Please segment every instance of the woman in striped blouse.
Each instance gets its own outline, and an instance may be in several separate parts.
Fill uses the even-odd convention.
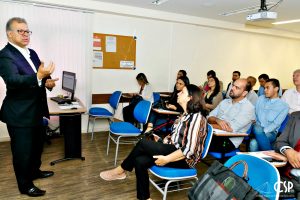
[[[135,169],[137,185],[137,198],[142,200],[146,199],[150,199],[149,184],[148,168],[155,164],[159,166],[165,166],[177,168],[189,168],[194,167],[196,163],[200,161],[207,133],[206,129],[207,125],[206,119],[202,116],[203,108],[202,101],[203,103],[203,97],[202,92],[196,85],[188,85],[179,93],[177,101],[184,111],[183,115],[177,119],[172,127],[172,132],[160,142],[144,139],[140,140],[133,149],[126,159],[122,162],[121,166],[110,170],[104,171],[99,174],[101,178],[108,181],[124,179],[126,178],[126,171],[132,171],[134,167]]]

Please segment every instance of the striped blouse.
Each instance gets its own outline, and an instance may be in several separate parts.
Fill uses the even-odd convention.
[[[180,118],[176,120],[172,127],[172,133],[164,139],[164,143],[176,145],[174,146],[178,149],[181,149],[187,163],[191,168],[195,166],[196,163],[200,162],[204,146],[205,141],[207,134],[206,127],[207,129],[207,123],[206,118],[201,115],[201,113],[193,113],[189,114],[183,114]]]

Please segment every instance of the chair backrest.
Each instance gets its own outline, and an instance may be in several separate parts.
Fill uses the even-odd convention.
[[[121,91],[116,91],[114,92],[113,92],[109,100],[109,103],[111,107],[115,110],[117,109],[122,93]]]
[[[142,100],[135,106],[134,110],[134,114],[133,112],[135,118],[138,122],[143,124],[147,123],[151,108],[151,103],[150,101]]]
[[[278,170],[272,164],[267,161],[257,157],[249,155],[243,154],[239,155],[237,155],[230,158],[224,165],[227,167],[229,167],[234,163],[238,161],[243,160],[247,163],[248,167],[248,176],[249,180],[248,183],[257,191],[262,195],[266,197],[271,200],[274,200],[279,198],[280,186],[279,182],[280,180],[280,176]],[[244,169],[243,165],[237,165],[233,170],[237,175],[242,176],[244,171]]]
[[[153,96],[154,102],[152,103],[157,103],[160,99],[160,93],[156,92],[153,92]]]
[[[204,144],[204,148],[201,156],[202,159],[205,158],[209,150],[210,144],[212,139],[213,133],[213,127],[209,124],[207,124],[207,136]]]
[[[280,127],[278,131],[280,133],[282,133],[284,130],[287,124],[289,117],[289,115],[287,115],[283,122],[282,122]]]

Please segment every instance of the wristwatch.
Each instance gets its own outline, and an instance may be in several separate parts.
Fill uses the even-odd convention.
[[[292,149],[288,147],[283,149],[282,148],[281,153],[285,155],[285,151],[289,149]]]

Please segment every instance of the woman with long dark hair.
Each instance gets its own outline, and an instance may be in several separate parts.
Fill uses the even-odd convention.
[[[126,179],[126,171],[130,171],[135,170],[137,185],[136,183],[137,191],[137,198],[143,200],[150,199],[148,167],[149,168],[154,165],[181,168],[190,168],[200,161],[207,133],[206,129],[207,127],[207,123],[206,118],[202,116],[203,106],[202,107],[203,97],[202,92],[196,85],[187,85],[178,95],[178,103],[180,104],[184,111],[181,117],[176,120],[172,127],[172,131],[170,135],[166,136],[161,142],[157,142],[143,138],[136,145],[121,165],[113,169],[101,172],[100,177],[105,180],[109,181],[121,179]]]
[[[134,122],[135,120],[133,114],[134,109],[137,104],[140,100],[146,100],[151,102],[152,104],[153,102],[153,91],[151,86],[147,79],[146,75],[143,73],[139,73],[136,77],[137,82],[140,87],[139,93],[134,93],[130,95],[132,99],[129,105],[123,108],[123,118],[125,122],[135,123]]]
[[[204,98],[205,102],[205,109],[207,112],[207,114],[212,110],[217,107],[217,106],[223,99],[222,94],[220,90],[220,85],[219,81],[217,77],[210,77],[208,80],[208,85],[209,89],[206,93]]]

